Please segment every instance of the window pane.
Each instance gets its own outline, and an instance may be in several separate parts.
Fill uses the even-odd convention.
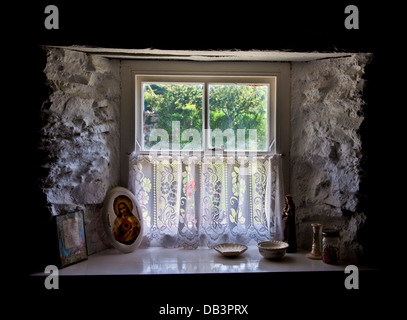
[[[225,150],[250,150],[267,151],[267,109],[268,85],[248,84],[214,84],[209,86],[209,102],[210,114],[209,125],[212,130],[212,138],[209,145],[213,148],[220,148],[222,144]]]
[[[201,138],[202,126],[203,84],[191,83],[193,84],[172,82],[170,83],[144,83],[142,88],[143,92],[144,112],[143,120],[144,144],[144,150],[202,150]]]

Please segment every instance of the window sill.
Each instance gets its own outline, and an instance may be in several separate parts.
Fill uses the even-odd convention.
[[[238,257],[232,258],[223,257],[214,250],[202,247],[195,250],[187,250],[180,248],[169,249],[163,248],[153,247],[146,249],[138,249],[131,253],[124,254],[114,249],[109,249],[92,255],[86,260],[59,270],[59,275],[87,276],[102,275],[122,275],[175,274],[211,274],[234,273],[261,273],[284,272],[308,272],[343,271],[347,264],[330,265],[325,263],[320,260],[313,260],[306,257],[307,251],[301,249],[296,253],[287,253],[281,261],[273,261],[265,259],[260,255],[256,246],[249,246],[248,250]]]

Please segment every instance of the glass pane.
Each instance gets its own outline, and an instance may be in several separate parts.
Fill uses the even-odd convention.
[[[189,151],[202,149],[201,137],[202,127],[203,84],[170,82],[172,83],[144,83],[142,87],[144,106],[143,126],[144,138],[144,150],[185,150]]]
[[[210,114],[209,125],[212,132],[212,137],[210,144],[212,148],[222,148],[225,150],[250,150],[267,151],[267,101],[269,86],[261,84],[214,84],[209,86],[209,104]]]

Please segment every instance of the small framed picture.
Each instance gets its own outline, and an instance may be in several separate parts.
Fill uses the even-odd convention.
[[[74,212],[56,216],[56,224],[58,240],[60,263],[61,268],[83,260],[87,259],[87,251],[85,235],[83,211]]]
[[[103,217],[104,227],[109,240],[114,247],[120,251],[126,253],[134,251],[141,243],[143,234],[143,227],[141,210],[136,201],[135,197],[128,189],[121,187],[116,187],[109,191],[105,199],[103,207]]]

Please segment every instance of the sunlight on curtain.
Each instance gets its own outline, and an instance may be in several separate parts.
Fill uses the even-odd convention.
[[[202,158],[198,157],[140,156],[130,158],[130,170],[129,189],[134,193],[141,208],[144,220],[144,234],[142,246],[182,247],[192,249],[202,246],[212,247],[221,243],[235,243],[253,245],[266,240],[282,240],[281,214],[283,205],[283,192],[281,162],[281,156],[263,157],[220,157],[206,156]]]

